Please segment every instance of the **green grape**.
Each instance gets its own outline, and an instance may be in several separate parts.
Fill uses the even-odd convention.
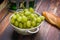
[[[42,21],[46,18],[44,16],[40,16],[40,17]]]
[[[16,17],[18,18],[20,16],[17,12]]]
[[[23,14],[25,14],[27,16],[31,14],[31,12],[27,11]]]
[[[31,19],[35,17],[34,14],[32,14],[30,15]]]
[[[27,26],[27,24],[25,23],[23,23],[23,27],[26,28]]]
[[[27,18],[30,18],[30,16],[27,16]]]
[[[29,15],[28,17],[27,15],[28,20],[32,20]]]
[[[34,9],[32,8],[31,8],[28,10],[32,13],[34,13]]]
[[[15,21],[12,17],[10,21],[13,25]]]
[[[24,16],[23,12],[22,14],[21,12],[20,16]]]
[[[31,22],[31,23],[34,28],[36,26],[36,22],[34,21]]]
[[[31,26],[31,21],[27,21],[27,28],[30,28]]]
[[[26,22],[27,21],[27,17],[26,16],[22,16],[22,22]]]
[[[19,22],[23,19],[22,18],[20,15],[17,19],[18,23]]]
[[[37,23],[37,27],[39,24],[41,23]]]
[[[23,24],[21,23],[19,23],[19,28],[23,28]]]
[[[24,9],[24,12],[27,12],[28,10],[29,9]]]
[[[33,20],[34,21],[36,21],[38,19],[34,17]]]
[[[18,23],[19,25],[18,20],[17,22],[16,20],[14,25],[17,27],[18,27]]]
[[[17,18],[15,14],[11,17],[14,19],[16,19]]]
[[[36,21],[39,22],[41,22],[41,18],[39,16]]]
[[[39,16],[36,14],[33,15],[37,18]]]
[[[39,16],[39,15],[34,13],[34,9],[32,8],[28,9],[24,9],[24,10],[14,14],[12,17],[10,22],[16,26],[17,27],[22,28],[26,28],[24,29],[29,28],[30,28],[38,26],[41,22],[42,21],[46,18],[43,16]]]

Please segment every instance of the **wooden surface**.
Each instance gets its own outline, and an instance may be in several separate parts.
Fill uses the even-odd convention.
[[[11,14],[11,13],[7,15],[9,16],[5,16],[7,17],[2,21],[4,22],[0,23],[0,27],[4,27],[2,28],[6,27],[8,28],[6,28],[4,32],[3,30],[3,34],[0,38],[0,40],[60,40],[60,29],[56,28],[57,27],[50,24],[46,21],[44,21],[42,25],[41,24],[39,32],[33,35],[29,35],[28,37],[28,35],[24,36],[20,34],[19,34],[13,30],[15,29],[11,27],[13,26],[7,24],[9,24],[8,18],[9,20],[9,17]],[[37,5],[36,10],[37,12],[42,13],[42,11],[46,11],[53,12],[54,7],[55,8],[57,1],[55,0],[47,0],[41,1],[39,0]],[[57,12],[55,14],[60,17],[60,3],[57,8]],[[59,0],[58,1],[59,3]],[[4,25],[3,26],[3,24],[4,24]],[[9,26],[7,26],[7,25],[8,25]],[[0,30],[1,31],[1,28]],[[0,32],[0,33],[1,33],[2,32]]]
[[[3,0],[3,1],[0,5],[0,23],[1,21],[4,17],[6,14],[7,16],[8,9],[7,8],[8,6],[7,5],[8,1],[7,0]],[[1,2],[1,1],[0,0],[0,2]]]
[[[0,36],[2,34],[8,25],[9,23],[9,18],[11,14],[12,13],[8,14],[0,24]]]

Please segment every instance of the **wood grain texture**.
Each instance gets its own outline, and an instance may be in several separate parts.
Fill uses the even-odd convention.
[[[4,35],[7,35],[7,33],[8,33],[8,35],[11,35],[12,36],[12,38],[10,37],[9,38],[11,38],[10,40],[60,40],[60,29],[56,28],[55,26],[50,24],[50,23],[47,22],[46,20],[41,24],[40,29],[38,33],[32,35],[26,35],[26,36],[19,34],[16,31],[14,31],[14,29],[12,29],[11,31],[9,31],[9,33],[7,31],[4,31]],[[41,15],[43,11],[49,11],[49,12],[53,12],[53,10],[55,8],[57,2],[60,2],[59,0],[57,1],[57,0],[44,0],[42,1],[40,0],[39,3],[37,4],[37,7],[36,10],[37,12],[39,12]],[[9,28],[9,27],[13,27],[9,25],[8,27],[7,25],[9,24],[9,22],[8,19],[10,14],[8,14],[8,16],[6,17],[6,19],[5,19],[6,21],[3,21],[2,23],[7,23],[5,24],[7,26],[7,29],[6,30],[9,29],[10,30],[11,28]],[[58,5],[56,14],[54,14],[60,17],[60,4]],[[8,40],[8,38],[5,39]],[[4,37],[3,35],[2,37]],[[42,2],[40,3],[40,2]],[[38,4],[40,4],[38,5]],[[11,33],[13,33],[11,34]],[[2,24],[1,24],[2,25]]]
[[[9,18],[11,14],[10,12],[10,14],[6,16],[2,22],[0,24],[0,36],[2,34],[8,25],[9,23]]]
[[[5,8],[3,8],[0,12],[0,22],[2,20],[4,16],[8,13],[8,10],[6,6]]]

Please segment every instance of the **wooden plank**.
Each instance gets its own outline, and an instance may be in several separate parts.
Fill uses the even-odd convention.
[[[8,25],[6,29],[4,31],[0,38],[0,40],[12,40],[13,31],[14,31],[13,27],[10,25]]]
[[[4,9],[0,11],[0,23],[1,21],[6,14],[8,13],[8,9],[5,7],[6,8],[2,8]]]
[[[43,23],[44,25],[41,25],[41,27],[40,27],[40,31],[39,31],[40,33],[37,34],[34,40],[59,40],[59,33],[60,31],[52,25],[48,23],[46,23],[46,21]],[[38,10],[39,13],[42,13],[42,11],[48,11],[47,7],[48,7],[48,1],[41,3],[40,7],[38,8],[39,10]],[[54,5],[55,3],[54,3],[53,6],[50,6],[53,7],[54,6],[55,7],[56,5]],[[55,33],[56,30],[56,33]],[[58,13],[56,15],[57,15]],[[54,0],[55,1],[55,0]],[[52,2],[53,3],[53,2]],[[50,4],[51,5],[51,4]]]
[[[7,6],[8,1],[7,0],[3,0],[3,1],[0,5],[0,23],[1,21],[5,15],[6,15],[8,11],[6,10],[8,10],[6,6]]]
[[[60,18],[60,3],[57,10],[57,13],[56,13]]]
[[[55,28],[52,26],[49,31],[46,37],[47,39],[48,40],[60,40],[59,37],[59,33],[60,31],[56,28]]]
[[[2,34],[8,25],[9,23],[9,18],[11,14],[10,12],[9,15],[6,16],[4,20],[0,23],[0,36]]]

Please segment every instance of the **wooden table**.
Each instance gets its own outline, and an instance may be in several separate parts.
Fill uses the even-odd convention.
[[[44,21],[42,25],[41,24],[40,29],[38,33],[31,35],[26,35],[26,36],[19,34],[15,31],[14,32],[14,28],[10,25],[9,24],[9,18],[12,13],[9,13],[0,24],[0,31],[1,37],[0,35],[0,40],[60,40],[60,29],[56,28],[57,27],[52,25],[46,21]],[[43,0],[45,1],[38,0],[37,6],[36,9],[37,12],[42,13],[42,11],[46,11],[50,10],[50,12],[53,12],[54,7],[55,8],[57,1],[55,0],[45,0],[47,1]],[[57,10],[56,15],[60,17],[60,3],[57,8]],[[58,2],[60,2],[59,0]]]

